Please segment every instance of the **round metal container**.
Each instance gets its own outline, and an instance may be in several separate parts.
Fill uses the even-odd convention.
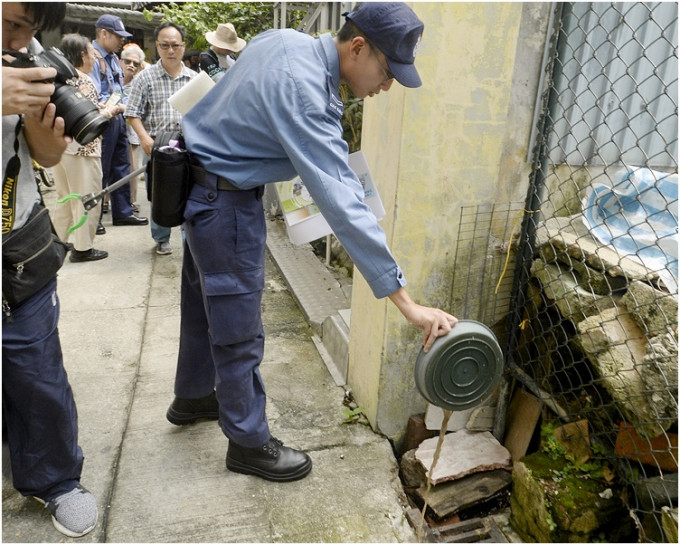
[[[422,396],[431,403],[446,410],[460,411],[472,408],[480,404],[490,395],[502,376],[503,362],[502,352],[494,334],[485,324],[472,320],[460,320],[452,330],[445,336],[438,338],[426,354],[421,348],[415,367],[415,382]]]

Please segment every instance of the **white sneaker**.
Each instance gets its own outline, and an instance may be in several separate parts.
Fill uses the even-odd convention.
[[[167,255],[172,254],[172,249],[169,243],[170,242],[160,242],[162,243],[158,243],[156,249],[156,253],[160,255]]]
[[[96,525],[98,518],[98,510],[96,500],[92,494],[80,485],[72,490],[46,503],[45,508],[50,510],[52,517],[53,524],[58,531],[69,537],[80,537],[90,532]]]

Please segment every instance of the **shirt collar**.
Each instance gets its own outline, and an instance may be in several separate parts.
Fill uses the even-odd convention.
[[[93,40],[92,43],[93,47],[100,52],[103,58],[104,57],[108,55],[108,52],[95,40]]]
[[[322,58],[324,58],[326,66],[329,72],[332,81],[336,88],[338,88],[340,84],[340,75],[339,56],[335,42],[331,34],[327,33],[320,36],[318,42],[318,46],[322,53]]]
[[[115,52],[107,52],[96,40],[92,42],[94,48],[98,50],[102,56],[102,58],[111,60],[112,59],[117,59],[118,58]]]
[[[174,77],[168,73],[160,60],[151,66],[157,66],[161,76],[166,76],[171,79],[176,79],[182,77],[191,76],[191,70],[183,64],[180,74],[178,76]]]

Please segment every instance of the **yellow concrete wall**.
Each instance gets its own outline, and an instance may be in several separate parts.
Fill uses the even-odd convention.
[[[390,91],[365,101],[362,144],[388,214],[382,221],[390,245],[408,280],[407,288],[415,301],[451,311],[452,269],[461,206],[525,197],[527,166],[525,162],[533,101],[529,96],[522,114],[516,115],[517,74],[520,28],[527,7],[520,3],[444,3],[420,2],[410,4],[426,25],[416,63],[424,85],[419,89],[406,89],[395,83]],[[387,299],[377,301],[356,271],[352,299],[349,382],[359,405],[363,407],[373,427],[392,437],[404,429],[409,416],[424,409],[425,405],[414,386],[413,369],[423,335],[408,323]],[[518,117],[524,126],[518,132]],[[538,52],[542,44],[536,43],[533,48]]]

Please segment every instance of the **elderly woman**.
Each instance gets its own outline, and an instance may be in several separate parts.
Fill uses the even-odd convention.
[[[128,94],[133,78],[142,70],[146,67],[145,59],[145,55],[142,49],[136,43],[129,43],[124,46],[121,55],[121,62],[123,66],[124,76],[124,91]],[[129,153],[130,157],[131,171],[137,170],[142,164],[146,157],[142,150],[140,140],[136,133],[128,123],[127,126],[127,132],[129,143]],[[139,208],[137,202],[137,193],[139,176],[137,176],[130,181],[131,200],[132,206],[134,212],[139,212]]]
[[[100,191],[102,182],[101,149],[101,136],[86,145],[80,145],[75,140],[69,144],[59,163],[52,170],[58,199],[72,193],[87,194]],[[63,37],[59,47],[69,61],[76,69],[78,77],[68,82],[78,87],[81,93],[96,105],[98,96],[95,86],[88,75],[96,61],[94,49],[88,37],[77,34],[68,34]],[[73,232],[70,261],[75,262],[97,261],[108,257],[108,252],[94,248],[93,243],[100,214],[100,204],[89,211],[87,221]],[[54,217],[54,226],[58,236],[66,243],[69,238],[68,227],[77,223],[85,211],[81,201],[76,199],[57,205]],[[102,108],[101,113],[110,117],[110,113]]]

